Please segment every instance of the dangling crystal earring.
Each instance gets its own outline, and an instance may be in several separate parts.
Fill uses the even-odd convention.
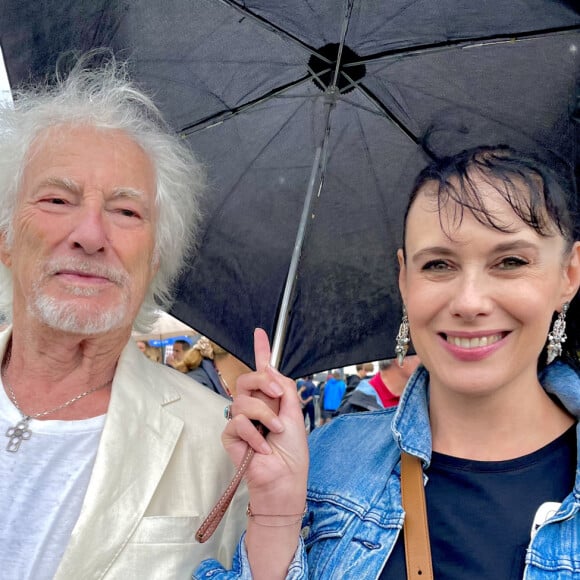
[[[410,341],[409,334],[409,323],[406,308],[403,304],[403,311],[402,318],[396,340],[396,344],[395,351],[398,363],[401,368],[403,366],[404,358],[408,350]]]
[[[562,344],[566,341],[567,337],[565,333],[566,323],[565,319],[567,311],[569,307],[569,302],[565,302],[562,307],[562,310],[557,317],[553,324],[551,332],[548,334],[547,357],[547,364],[549,364],[556,358],[562,354]]]

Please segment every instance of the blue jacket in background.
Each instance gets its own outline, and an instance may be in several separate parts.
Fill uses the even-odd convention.
[[[340,405],[346,389],[346,385],[344,381],[332,377],[327,380],[324,389],[323,400],[323,404],[322,408],[325,410],[329,410],[334,411],[338,409]]]
[[[428,372],[421,366],[411,378],[403,394],[399,406],[380,411],[341,416],[322,428],[315,430],[310,438],[311,460],[308,487],[308,510],[303,522],[302,534],[305,550],[300,545],[287,577],[293,580],[309,578],[319,580],[339,578],[352,579],[377,579],[402,529],[404,514],[401,503],[400,474],[400,457],[401,449],[421,458],[425,466],[429,466],[432,447],[428,410]],[[577,464],[574,488],[565,499],[557,513],[542,524],[528,546],[524,580],[560,580],[580,578],[580,470]],[[555,395],[576,419],[580,418],[580,377],[572,368],[560,362],[555,362],[545,369],[539,379],[547,392]],[[227,572],[215,561],[205,561],[194,578],[252,578],[242,543],[235,557],[233,571]]]

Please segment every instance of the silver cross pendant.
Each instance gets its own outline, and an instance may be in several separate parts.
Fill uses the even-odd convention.
[[[32,434],[32,433],[28,427],[31,417],[25,417],[13,427],[11,427],[6,431],[6,435],[9,439],[6,450],[14,453],[18,451],[22,441],[30,439]]]

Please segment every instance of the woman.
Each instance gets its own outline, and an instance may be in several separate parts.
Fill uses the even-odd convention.
[[[161,362],[162,358],[160,349],[155,347],[150,346],[147,341],[140,340],[136,342],[140,351],[151,360],[154,362]]]
[[[229,399],[233,398],[237,378],[242,374],[251,371],[247,366],[214,342],[205,337],[201,337],[192,348],[185,352],[183,359],[175,364],[175,368],[184,373],[215,392]]]
[[[580,471],[578,467],[577,421],[580,415],[580,380],[578,372],[577,291],[580,284],[580,250],[563,189],[545,166],[506,147],[480,147],[431,165],[418,176],[406,213],[403,246],[399,251],[399,285],[405,309],[397,346],[403,357],[410,338],[422,364],[407,384],[398,409],[343,416],[311,435],[307,509],[303,522],[304,552],[299,545],[286,572],[278,561],[258,554],[248,529],[245,550],[241,549],[232,576],[261,572],[270,564],[276,577],[405,579],[400,460],[402,449],[422,460],[434,578],[562,579],[580,575]],[[265,514],[300,501],[302,474],[295,466],[304,450],[294,442],[295,457],[282,454],[296,418],[286,407],[287,388],[283,379],[276,380],[282,394],[278,416],[283,428],[264,440],[250,429],[246,418],[259,419],[272,429],[275,413],[247,396],[252,386],[244,384],[223,440],[233,461],[239,461],[243,440],[258,452],[247,473],[252,507],[259,501]],[[264,470],[277,462],[283,487]],[[266,382],[256,375],[256,384],[267,393]],[[287,540],[285,558],[297,545]],[[273,454],[261,449],[267,441]],[[290,516],[276,524],[291,523]]]

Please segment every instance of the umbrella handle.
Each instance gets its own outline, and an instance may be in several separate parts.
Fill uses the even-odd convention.
[[[248,446],[247,450],[230,483],[206,518],[196,532],[195,537],[199,543],[203,543],[210,539],[222,520],[239,486],[255,453],[253,448]],[[259,423],[255,423],[257,428],[264,437],[269,432],[264,426]]]

